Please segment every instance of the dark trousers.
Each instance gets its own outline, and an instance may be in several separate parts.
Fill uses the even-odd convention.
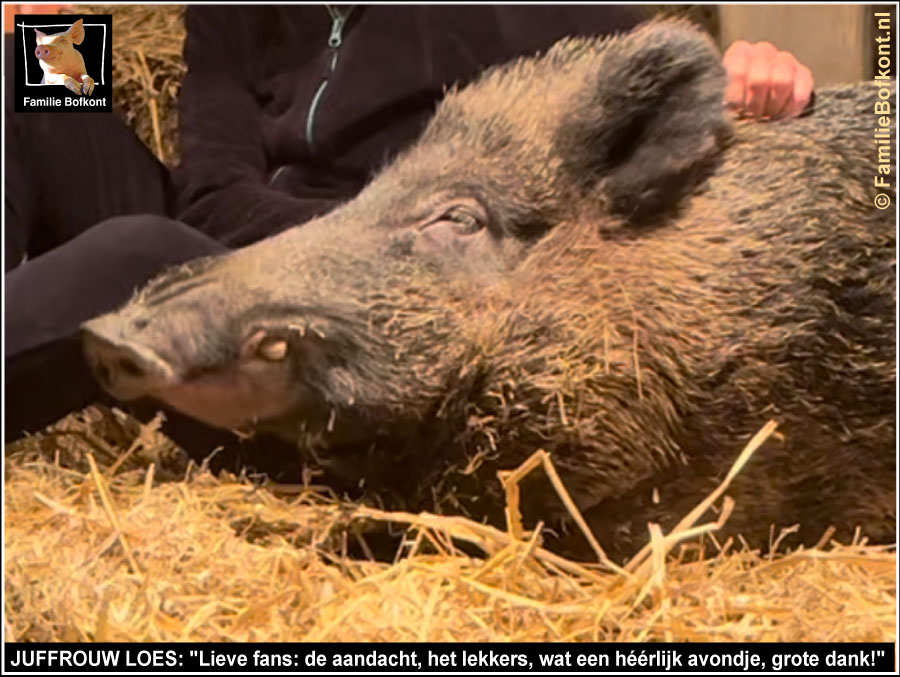
[[[7,77],[5,208],[5,441],[10,441],[41,428],[95,401],[111,402],[96,383],[84,360],[78,335],[80,323],[124,304],[138,287],[166,266],[228,250],[224,245],[172,218],[172,191],[168,172],[114,113],[14,113],[11,77]],[[242,444],[230,433],[214,430],[169,411],[165,431],[193,455],[203,457],[217,447],[225,447],[219,463],[231,465],[284,454],[284,449],[272,439]],[[12,40],[6,39],[4,47],[10,69]],[[263,471],[288,467],[276,463]]]

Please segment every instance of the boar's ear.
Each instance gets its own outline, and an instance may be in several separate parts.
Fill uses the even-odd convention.
[[[74,44],[82,44],[85,35],[85,32],[82,19],[78,19],[67,31],[70,35]]]
[[[694,187],[699,173],[710,167],[729,128],[723,102],[726,79],[720,56],[709,38],[684,21],[660,21],[646,24],[627,36],[612,40],[600,47],[590,82],[559,129],[557,145],[565,166],[584,190],[599,189],[607,210],[638,221],[677,204],[682,196]]]
[[[35,32],[37,42],[40,44],[40,41],[46,38],[46,34],[35,28],[34,30]]]

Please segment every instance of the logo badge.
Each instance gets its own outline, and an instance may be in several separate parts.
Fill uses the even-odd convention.
[[[112,112],[112,15],[45,15],[15,15],[15,112],[90,111]]]

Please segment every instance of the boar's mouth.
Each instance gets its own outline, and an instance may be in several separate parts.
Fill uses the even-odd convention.
[[[87,360],[98,382],[113,396],[122,400],[133,400],[145,397],[151,397],[214,427],[226,429],[256,429],[269,420],[285,416],[292,411],[295,415],[312,402],[307,390],[292,382],[289,371],[284,366],[260,361],[234,360],[209,368],[184,368],[144,342],[121,337],[99,324],[102,319],[85,325],[83,332],[83,345]]]
[[[248,432],[258,431],[272,433],[297,444],[302,449],[329,453],[336,448],[366,444],[383,432],[384,422],[395,422],[398,414],[385,404],[382,391],[372,392],[372,384],[390,383],[389,375],[362,373],[346,364],[350,349],[366,352],[357,331],[329,331],[327,340],[319,327],[325,327],[325,317],[306,320],[314,330],[299,332],[293,326],[267,326],[253,322],[248,335],[235,350],[235,354],[190,350],[197,338],[183,333],[178,341],[160,341],[157,334],[144,335],[155,325],[137,317],[126,321],[114,314],[92,320],[81,327],[85,357],[98,383],[120,401],[152,398],[213,427]],[[389,364],[388,360],[360,359],[355,361],[366,364]],[[378,342],[370,342],[369,350],[379,350]],[[170,340],[177,332],[161,332]]]

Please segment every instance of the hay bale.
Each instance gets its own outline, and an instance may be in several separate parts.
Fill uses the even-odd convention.
[[[186,71],[182,56],[184,37],[184,5],[74,5],[61,11],[69,13],[111,14],[113,18],[113,105],[116,112],[121,115],[158,159],[171,168],[177,163],[179,156],[177,129],[177,101],[182,79]]]

